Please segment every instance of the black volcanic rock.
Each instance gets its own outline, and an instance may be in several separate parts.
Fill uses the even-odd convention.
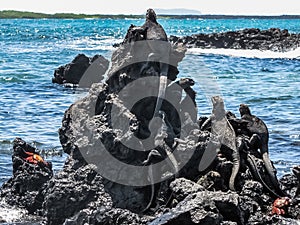
[[[13,154],[12,158],[13,166],[13,177],[3,184],[0,190],[0,197],[7,203],[11,205],[20,207],[26,209],[30,213],[36,213],[42,207],[43,197],[42,190],[46,187],[47,183],[52,177],[53,173],[51,163],[47,163],[47,165],[41,162],[36,164],[30,162],[25,158],[29,156],[25,153],[28,152],[38,154],[35,148],[31,146],[21,139],[20,138],[16,138],[13,143]]]
[[[138,216],[147,206],[150,200],[151,190],[150,185],[138,187],[114,182],[96,174],[97,167],[104,166],[106,171],[115,170],[111,161],[104,153],[108,151],[112,156],[121,161],[132,165],[141,166],[152,151],[137,151],[122,144],[122,140],[131,139],[130,135],[143,136],[147,135],[149,119],[153,116],[153,112],[157,99],[151,97],[137,103],[131,111],[126,106],[126,99],[119,92],[125,87],[139,78],[148,77],[158,77],[160,70],[159,62],[145,62],[152,51],[148,43],[137,42],[144,38],[139,34],[145,30],[135,26],[131,26],[122,44],[112,55],[112,66],[108,73],[108,78],[105,83],[96,83],[92,85],[88,95],[75,103],[65,112],[61,128],[59,131],[61,143],[65,152],[70,155],[67,163],[63,170],[51,180],[45,191],[44,211],[49,224],[61,223],[69,217],[68,223],[81,220],[96,221],[101,217],[100,221],[106,221],[110,224],[115,224],[116,217],[121,217],[123,212],[129,216],[124,218],[124,224],[128,224],[130,218],[137,221],[148,221],[153,217]],[[167,73],[169,81],[174,81],[178,73],[177,66],[184,56],[186,49],[179,46],[172,46],[168,57],[172,62]],[[143,93],[147,96],[155,95],[157,82],[145,82],[134,86],[126,96],[134,96],[138,93]],[[195,145],[198,137],[192,134],[186,137],[191,143],[179,143],[178,150],[180,155],[190,154],[191,148],[186,145],[190,144]],[[148,179],[147,174],[140,174],[138,170],[124,179],[143,180]],[[171,115],[175,109],[168,106],[166,102],[162,105],[167,115]],[[168,183],[166,180],[166,188],[162,190],[161,197],[166,200],[169,194]],[[96,163],[89,165],[86,161],[97,159],[101,160],[101,166]],[[91,177],[90,181],[75,176],[81,170],[84,177]],[[121,122],[118,128],[113,126],[113,116]],[[87,173],[85,167],[92,165],[96,171]],[[191,121],[185,124],[197,129],[196,121]],[[161,147],[162,154],[167,145],[164,140]],[[170,123],[174,125],[180,123],[174,119]],[[100,205],[108,205],[104,209],[99,211]],[[100,201],[104,196],[108,196],[104,202]],[[180,93],[178,100],[180,104],[182,96]],[[204,145],[198,151],[203,151]],[[183,114],[186,109],[182,109]],[[91,209],[95,206],[95,211]]]
[[[102,183],[102,178],[97,174],[92,165],[83,166],[77,169],[78,170],[71,169],[69,164],[67,164],[63,171],[59,172],[49,183],[43,193],[45,197],[43,205],[44,215],[47,218],[48,224],[62,224],[65,220],[67,218],[71,217],[79,211],[88,207],[95,207],[93,208],[103,207],[107,210],[112,207],[112,202],[110,196],[105,193]]]
[[[177,178],[171,177],[155,185],[155,197],[151,199],[151,186],[139,187],[121,184],[103,177],[93,181],[100,187],[93,196],[87,197],[88,201],[74,206],[75,210],[64,215],[65,224],[75,224],[85,222],[91,224],[258,224],[269,224],[290,221],[282,217],[270,215],[274,199],[252,173],[245,161],[237,178],[237,192],[229,191],[228,184],[232,166],[230,155],[225,148],[220,149],[223,156],[218,156],[206,171],[198,172],[198,166],[205,151],[210,135],[209,130],[201,131],[195,119],[187,120],[185,126],[190,127],[189,133],[181,139],[171,128],[180,122],[177,117],[172,118],[173,110],[164,102],[162,107],[169,121],[167,135],[170,139],[165,139],[160,147],[150,151],[136,151],[122,144],[122,141],[132,138],[129,134],[139,136],[147,137],[147,127],[155,106],[155,98],[144,99],[134,106],[131,110],[126,107],[126,100],[118,93],[131,84],[134,88],[128,91],[127,96],[134,96],[139,93],[153,94],[151,84],[139,83],[139,86],[134,86],[133,81],[149,76],[154,78],[159,75],[159,64],[153,62],[149,63],[135,60],[139,57],[150,54],[152,50],[142,45],[135,45],[135,41],[139,42],[145,40],[145,28],[131,25],[123,42],[112,56],[112,66],[108,74],[108,79],[103,83],[93,84],[87,96],[73,104],[65,113],[60,131],[60,138],[64,151],[70,155],[68,165],[63,171],[67,177],[68,169],[72,171],[70,176],[88,165],[86,161],[101,156],[101,166],[110,171],[116,170],[105,151],[117,159],[127,164],[139,166],[150,159],[159,161],[164,159],[163,154],[173,141],[177,141],[176,149],[178,153],[175,157],[180,163],[180,159],[187,157],[193,152],[191,158],[176,175]],[[197,45],[220,47],[234,45],[236,40],[241,34],[234,32],[222,35],[200,35]],[[179,43],[179,38],[171,49],[170,56],[175,62],[170,68],[168,75],[170,82],[166,90],[175,95],[172,81],[176,80],[178,71],[176,67],[184,56],[185,50]],[[53,213],[50,209],[58,207],[55,200],[49,205],[45,202],[44,206],[47,213],[48,223],[52,223],[53,219],[57,217],[57,213]],[[148,179],[147,175],[142,178],[137,169],[124,179],[131,180],[137,180]],[[265,178],[265,171],[261,159],[253,156],[257,166],[257,171]],[[260,31],[256,29],[246,30],[244,36],[248,35],[255,39],[254,35],[260,35]],[[62,193],[63,199],[69,199],[69,191],[64,191],[63,184],[56,193]],[[113,126],[113,118],[116,114],[120,123],[118,128]],[[99,196],[109,196],[101,204],[97,204]],[[127,169],[120,167],[115,173],[122,177],[122,171]],[[167,162],[166,173],[160,175],[165,176],[172,171]],[[53,183],[61,183],[62,177],[54,177]],[[296,188],[298,184],[294,183],[285,188],[288,190]],[[192,42],[195,37],[186,37],[186,43]],[[150,200],[153,201],[148,210],[144,211]],[[244,47],[245,43],[241,38],[239,44]],[[108,207],[101,206],[106,200]],[[292,217],[296,219],[297,215],[291,212]],[[224,40],[223,44],[218,42],[220,38]],[[81,185],[89,185],[85,180]],[[95,161],[95,170],[99,167]],[[72,190],[77,187],[68,186]],[[273,34],[279,31],[269,31]],[[251,45],[256,46],[255,40]],[[189,114],[190,110],[184,111]]]
[[[267,30],[262,30],[254,28],[236,31],[232,31],[220,33],[216,33],[204,34],[202,33],[189,36],[180,37],[172,36],[169,37],[170,42],[177,44],[182,43],[189,48],[214,48],[237,49],[250,49],[267,50],[284,52],[295,49],[300,46],[300,34],[295,34],[291,33],[286,29],[282,30],[278,28],[271,28]]]
[[[240,207],[239,202],[240,202],[238,194],[234,193],[201,191],[200,190],[192,194],[189,194],[184,200],[180,200],[180,202],[168,212],[161,215],[155,220],[151,224],[221,224],[222,221],[228,221],[228,220],[236,222],[239,224],[244,224],[244,219],[242,215],[243,213]]]
[[[71,63],[61,66],[55,70],[52,80],[53,83],[64,84],[68,83],[73,84],[79,84],[83,87],[90,87],[92,83],[100,82],[103,78],[103,76],[107,70],[109,66],[109,61],[100,55],[95,55],[94,57],[90,58],[82,54],[78,54],[72,61]]]

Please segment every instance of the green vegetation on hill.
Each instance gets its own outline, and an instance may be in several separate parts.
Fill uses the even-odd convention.
[[[14,19],[18,18],[39,19],[47,18],[52,19],[76,19],[93,18],[108,19],[106,18],[117,19],[122,19],[126,18],[137,19],[144,18],[144,15],[126,15],[122,14],[118,15],[110,15],[92,14],[94,15],[86,14],[62,13],[50,14],[30,12],[17,11],[13,10],[5,10],[0,12],[0,19]],[[230,19],[251,18],[262,19],[266,18],[267,19],[300,19],[300,15],[293,15],[271,16],[254,16],[232,15],[158,15],[158,18],[171,19],[185,19],[189,18],[196,19],[202,18],[203,19]]]
[[[11,10],[3,10],[5,11],[0,11],[0,18],[8,18],[6,19],[15,18],[42,18],[47,14],[39,13],[27,12],[23,12]]]
[[[9,10],[3,10],[5,11],[0,11],[0,19],[14,19],[18,18],[37,19],[41,19],[45,18],[54,19],[74,19],[95,18],[109,18],[116,19],[131,18],[135,19],[136,18],[144,18],[144,15],[104,15],[96,14],[92,15],[86,14],[63,13],[48,14],[42,13],[28,12]]]

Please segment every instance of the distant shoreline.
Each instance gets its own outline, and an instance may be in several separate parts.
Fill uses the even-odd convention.
[[[28,12],[9,10],[0,11],[0,19],[23,19],[21,18],[28,19],[94,19],[122,19],[126,18],[133,19],[140,19],[144,18],[144,15],[129,15],[121,14],[117,15],[95,14],[82,14],[66,13],[62,13],[48,14],[44,13]],[[159,18],[168,19],[300,19],[300,15],[289,15],[269,16],[247,15],[158,15]]]

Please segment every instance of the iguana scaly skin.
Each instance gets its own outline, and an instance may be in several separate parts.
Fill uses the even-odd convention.
[[[142,27],[146,29],[146,39],[148,43],[151,53],[149,54],[148,61],[160,62],[160,76],[158,96],[154,112],[154,117],[157,116],[162,104],[163,100],[165,97],[165,91],[167,86],[168,64],[170,52],[170,47],[167,36],[162,26],[157,22],[156,18],[156,14],[153,9],[148,9],[146,15],[146,20]]]
[[[241,104],[239,109],[241,117],[241,119],[248,121],[247,128],[249,137],[258,138],[260,152],[266,169],[271,181],[274,186],[274,187],[278,192],[282,192],[280,188],[279,183],[276,176],[276,170],[272,164],[272,163],[269,157],[268,142],[269,138],[269,134],[268,129],[265,123],[259,118],[254,115],[251,114],[249,107],[245,104]]]
[[[255,161],[255,159],[251,154],[247,154],[247,161],[252,172],[254,176],[257,180],[261,182],[261,183],[269,192],[271,194],[275,197],[278,198],[283,197],[280,195],[276,192],[267,184],[266,183],[260,174],[259,170],[257,169],[257,165]]]
[[[225,108],[223,99],[219,96],[213,96],[211,99],[213,106],[212,114],[208,120],[202,125],[206,127],[206,124],[211,123],[211,129],[212,137],[202,158],[204,159],[201,163],[207,161],[212,162],[212,157],[218,155],[215,151],[223,145],[224,145],[232,150],[232,154],[233,164],[232,170],[229,182],[229,187],[231,190],[235,190],[235,179],[239,171],[240,165],[240,156],[238,150],[236,146],[236,137],[235,132],[233,128],[227,119],[226,116]],[[200,170],[200,165],[199,168]]]
[[[143,28],[147,28],[146,39],[149,40],[156,40],[167,41],[168,39],[166,34],[163,28],[157,21],[157,17],[155,11],[152,9],[148,9],[146,13],[146,20],[144,24],[142,26]]]
[[[226,113],[223,99],[219,96],[216,96],[212,97],[213,108],[212,123],[212,134],[217,136],[219,139],[222,145],[224,145],[231,149],[233,152],[232,151],[233,164],[232,171],[229,182],[229,187],[231,190],[235,190],[235,179],[239,171],[240,165],[240,156],[238,150],[236,146],[236,137],[235,132],[231,125],[227,119],[226,117]]]
[[[178,163],[176,159],[172,153],[172,149],[167,145],[165,141],[168,137],[169,131],[168,133],[169,126],[168,128],[169,123],[166,118],[165,112],[159,111],[158,116],[154,121],[151,126],[153,126],[152,131],[157,130],[156,133],[157,132],[154,142],[157,149],[151,150],[146,161],[144,161],[144,165],[149,167],[148,174],[151,186],[151,192],[150,199],[147,205],[142,211],[142,213],[146,212],[151,206],[152,205],[155,198],[155,187],[153,170],[151,164],[155,163],[155,159],[153,158],[158,158],[163,159],[163,155],[166,155],[167,159],[166,161],[168,162],[173,169],[173,174],[175,175],[179,172]]]

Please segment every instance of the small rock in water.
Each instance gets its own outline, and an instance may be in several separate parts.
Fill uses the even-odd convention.
[[[78,54],[71,63],[61,66],[55,70],[52,80],[53,83],[63,84],[67,87],[75,87],[79,85],[81,87],[90,87],[94,83],[100,82],[104,78],[103,76],[107,70],[109,66],[109,61],[100,55],[95,55],[94,57],[90,58],[82,54]]]

